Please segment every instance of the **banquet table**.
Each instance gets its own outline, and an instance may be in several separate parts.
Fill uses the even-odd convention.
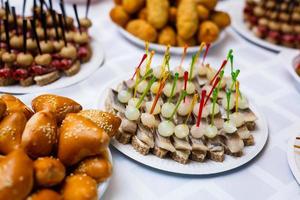
[[[110,148],[112,153],[114,169],[110,184],[103,198],[108,200],[117,199],[195,199],[241,199],[245,200],[262,199],[300,199],[300,189],[289,168],[286,155],[287,145],[288,140],[300,129],[300,94],[286,68],[286,62],[282,54],[266,50],[249,42],[236,33],[233,29],[229,28],[226,31],[226,39],[217,47],[210,50],[207,60],[214,65],[219,65],[229,49],[233,49],[235,57],[235,66],[241,70],[240,80],[242,88],[251,100],[255,102],[264,114],[267,120],[269,129],[269,139],[264,149],[255,159],[241,167],[224,173],[202,176],[181,175],[160,171],[141,164],[125,156],[113,147]],[[105,86],[105,82],[120,73],[132,71],[144,50],[134,45],[121,36],[116,27],[109,18],[109,11],[113,5],[113,0],[103,0],[92,4],[89,15],[94,24],[93,29],[105,52],[105,63],[99,70],[86,80],[78,84],[59,90],[45,92],[59,93],[75,99],[86,108],[95,108],[100,97],[100,92]],[[222,1],[218,6],[225,10],[234,8],[226,6],[226,1]],[[11,2],[17,6],[17,10],[21,8],[22,1]],[[84,11],[84,6],[79,6],[79,13]],[[71,6],[67,5],[67,12],[71,12]],[[172,55],[172,59],[179,59],[177,55]],[[122,65],[122,67],[114,68]]]

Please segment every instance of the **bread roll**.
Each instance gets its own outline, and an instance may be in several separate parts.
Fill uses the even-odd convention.
[[[121,123],[121,119],[118,117],[110,113],[96,110],[82,110],[84,111],[80,111],[79,114],[80,115],[91,120],[95,123],[102,129],[111,137],[113,137],[117,132],[119,128]]]
[[[4,115],[6,111],[6,107],[7,108],[5,103],[0,97],[0,117],[1,119]]]
[[[33,115],[33,111],[17,98],[11,95],[7,94],[3,94],[1,97],[1,98],[4,102],[6,105],[6,112],[9,113],[17,112],[19,111],[24,113],[27,119],[28,119]]]
[[[178,35],[182,38],[186,40],[191,38],[196,34],[198,27],[199,20],[195,1],[193,0],[181,0],[177,10],[177,16],[176,25],[178,33]]]
[[[66,178],[66,180],[63,186],[62,192],[63,198],[65,200],[98,200],[97,189],[97,184],[95,180],[90,177],[86,175],[81,175],[77,174],[79,175],[72,175]]]
[[[22,146],[27,153],[27,154],[33,158],[41,157],[42,156],[49,156],[57,143],[57,126],[56,122],[55,117],[51,112],[44,110],[46,111],[41,111],[36,113],[30,118],[25,127],[22,137]]]
[[[0,160],[0,200],[24,200],[31,191],[33,186],[33,163],[23,150],[19,149],[12,152],[5,157]]]
[[[163,28],[166,25],[168,21],[169,7],[169,1],[167,0],[147,0],[147,20],[154,28],[159,29]]]
[[[46,95],[41,95],[32,100],[32,107],[35,112],[40,112],[38,111],[46,110],[50,111],[54,113],[58,122],[60,122],[65,118],[66,114],[71,113],[76,113],[83,109],[82,108],[80,104],[79,104],[73,100],[66,97],[59,96],[51,94],[44,94]]]
[[[26,124],[27,120],[25,116],[22,112],[14,112],[16,113],[11,113],[6,116],[0,123],[0,153],[5,155],[20,147],[22,134]]]
[[[91,177],[97,181],[97,183],[103,182],[104,181],[111,176],[112,172],[112,166],[110,162],[102,156],[97,156],[93,157],[87,158],[80,162],[78,166],[75,170],[74,173],[77,174],[85,174]]]
[[[88,119],[82,116],[75,114],[68,114],[64,120],[60,128],[60,134],[58,148],[58,157],[64,165],[68,166],[76,164],[86,157],[96,155],[100,153],[108,147],[109,140],[109,136],[107,134],[104,130],[99,128],[95,123]]]

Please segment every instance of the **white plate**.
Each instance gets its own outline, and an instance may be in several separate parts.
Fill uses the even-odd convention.
[[[128,32],[121,27],[119,26],[117,26],[118,29],[121,34],[128,40],[134,44],[142,48],[146,47],[145,46],[145,41],[144,41]],[[150,49],[155,51],[157,52],[164,53],[166,49],[166,47],[167,46],[154,43],[150,43],[149,46]],[[212,44],[212,48],[220,44],[225,39],[227,34],[226,31],[227,30],[223,30],[219,36],[219,38],[213,43]],[[183,52],[183,47],[171,47],[170,49],[170,53],[173,54],[182,54]],[[196,53],[199,49],[199,46],[192,46],[194,47],[189,47],[187,51],[188,54]]]
[[[255,141],[255,145],[244,148],[244,155],[239,158],[226,155],[224,162],[220,163],[212,161],[207,161],[202,163],[191,161],[187,165],[180,164],[173,160],[169,159],[162,159],[155,156],[151,154],[144,156],[139,153],[133,148],[131,144],[125,145],[121,144],[113,138],[110,143],[117,149],[128,157],[145,165],[161,170],[175,173],[184,174],[204,175],[213,174],[219,173],[234,169],[243,165],[250,161],[255,157],[256,157],[266,144],[268,136],[268,128],[267,123],[264,116],[258,109],[258,107],[251,104],[250,106],[253,111],[257,116],[258,118],[256,131],[252,131]],[[114,79],[108,82],[104,85],[105,89],[99,90],[99,98],[98,108],[104,108],[104,103],[107,92],[109,88],[114,88],[123,80],[127,79],[131,76],[129,74],[119,73]],[[106,66],[106,68],[110,66]]]
[[[81,81],[87,78],[95,72],[102,64],[104,60],[104,52],[102,47],[103,47],[97,40],[93,39],[91,42],[92,52],[93,50],[93,55],[90,61],[81,65],[81,69],[80,70],[76,75],[69,77],[63,75],[61,78],[54,82],[50,84],[44,86],[32,85],[28,87],[23,87],[19,85],[3,86],[0,87],[0,92],[7,93],[20,94],[33,93],[51,90],[63,88],[72,85]]]
[[[300,183],[300,150],[296,150],[294,147],[295,143],[296,144],[300,145],[300,141],[296,141],[296,136],[293,136],[289,141],[288,145],[287,156],[288,161],[289,165],[290,168],[294,176],[298,183],[299,185]]]
[[[24,95],[18,96],[19,99],[29,107],[31,108],[31,101],[36,97],[42,94],[26,94],[28,95]],[[103,196],[110,182],[111,177],[104,182],[99,185],[98,188],[99,199],[101,199]],[[109,148],[108,149],[108,157],[110,162],[111,162],[113,168],[113,161],[111,152]],[[63,95],[64,94],[58,93],[55,94],[59,95]]]
[[[300,78],[298,74],[297,74],[295,70],[297,66],[298,63],[300,63],[300,51],[295,51],[287,50],[289,51],[284,51],[280,53],[279,57],[284,58],[283,62],[282,60],[282,65],[287,65],[286,67],[288,71],[293,78],[296,84],[297,84],[297,88],[300,89]]]
[[[231,16],[232,24],[233,29],[237,31],[242,37],[244,37],[252,42],[257,44],[258,45],[271,50],[279,52],[285,50],[291,50],[294,48],[290,48],[274,44],[273,44],[254,35],[254,33],[250,30],[247,27],[243,19],[243,10],[245,5],[245,1],[241,0],[242,1],[232,1],[226,2],[226,6],[228,7],[228,12],[229,12]]]

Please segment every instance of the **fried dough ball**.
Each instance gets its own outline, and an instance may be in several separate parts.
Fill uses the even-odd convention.
[[[63,200],[62,196],[53,190],[47,189],[43,189],[35,193],[28,197],[27,198],[26,200]]]
[[[82,175],[79,174],[75,175],[68,176],[64,184],[62,191],[63,199],[66,200],[96,200],[98,199],[97,190],[97,184],[95,180],[90,177],[86,175]]]
[[[229,14],[225,12],[220,11],[216,11],[216,12],[212,14],[211,19],[220,29],[222,29],[230,25],[231,21]]]
[[[211,43],[217,40],[220,31],[217,25],[214,23],[210,21],[204,21],[200,26],[198,34],[198,41],[200,42]]]
[[[0,159],[0,200],[21,200],[25,199],[27,195],[31,192],[33,185],[34,180],[33,179],[33,164],[32,160],[28,157],[24,151],[19,149],[12,152],[5,157]]]
[[[182,38],[186,40],[193,37],[196,33],[198,28],[198,23],[199,23],[198,19],[198,15],[195,1],[193,0],[181,0],[181,1],[178,7],[177,13],[176,28],[177,26],[178,35]]]
[[[168,20],[169,5],[169,1],[167,0],[147,0],[147,20],[151,25],[157,29],[161,29],[162,28],[167,24]]]
[[[137,12],[144,6],[145,0],[123,0],[122,3],[122,5],[126,12],[130,14],[133,14]]]
[[[178,34],[176,38],[177,40],[177,46],[182,47],[186,46],[184,45],[192,46],[196,46],[197,42],[198,41],[194,38],[196,37],[193,37],[189,39],[186,40],[182,38],[181,38]]]
[[[212,10],[216,7],[218,0],[196,0],[197,2],[198,3],[203,5],[210,10]]]
[[[114,3],[117,5],[122,5],[122,0],[114,0]]]
[[[112,175],[112,166],[110,162],[108,160],[101,156],[97,156],[95,157],[91,157],[84,160],[80,162],[78,166],[75,170],[74,173],[77,174],[85,174],[91,177],[97,181],[97,183],[103,182]]]
[[[173,28],[169,26],[168,26],[161,30],[160,34],[159,32],[158,43],[164,45],[168,45],[175,46],[176,44],[176,34]]]
[[[200,4],[196,6],[198,7],[197,8],[198,16],[201,21],[206,20],[210,17],[209,16],[210,11],[204,6]]]
[[[144,8],[141,10],[140,11],[138,14],[138,18],[143,20],[147,20],[147,8]]]
[[[58,159],[50,157],[41,157],[34,161],[34,170],[36,183],[40,186],[50,187],[58,184],[64,179],[66,171],[64,166]]]
[[[169,10],[169,22],[174,23],[176,23],[177,13],[177,8],[175,7],[170,7]]]
[[[122,6],[117,6],[113,8],[110,12],[110,16],[112,20],[113,21],[117,24],[123,27],[127,24],[130,19],[130,17],[126,12]]]
[[[128,23],[126,27],[126,30],[130,33],[139,38],[145,41],[154,42],[156,41],[157,37],[157,32],[155,28],[150,24],[144,20],[136,19],[138,20],[133,20]]]

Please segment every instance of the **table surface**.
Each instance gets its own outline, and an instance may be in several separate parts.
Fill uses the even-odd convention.
[[[265,50],[250,43],[229,28],[226,31],[227,37],[219,47],[211,49],[207,60],[215,65],[220,63],[230,48],[234,49],[235,65],[242,70],[240,78],[242,88],[247,94],[263,111],[267,119],[270,133],[268,142],[264,150],[252,161],[244,166],[226,173],[209,176],[187,176],[167,173],[147,167],[128,158],[111,147],[114,164],[114,172],[108,189],[104,195],[104,199],[194,199],[195,197],[203,199],[242,199],[246,200],[261,199],[300,199],[300,193],[299,186],[295,180],[288,166],[286,154],[288,139],[300,130],[300,95],[285,67],[284,58],[278,54]],[[103,0],[98,3],[92,5],[89,14],[94,24],[93,31],[97,32],[98,40],[102,43],[106,56],[105,65],[122,65],[124,61],[135,64],[137,59],[143,54],[143,50],[133,45],[120,35],[116,27],[109,18],[109,11],[114,4],[109,0]],[[118,71],[111,68],[102,69],[86,80],[76,85],[57,91],[49,91],[55,93],[61,93],[77,100],[86,108],[93,108],[99,96],[97,92],[104,86],[103,73],[107,73],[106,80],[116,75]],[[124,66],[123,71],[133,70],[133,66]],[[226,1],[218,5],[226,11]],[[84,7],[79,6],[79,13],[84,13]],[[22,1],[18,1],[17,9],[20,10]],[[67,12],[71,13],[71,6],[67,6]]]

